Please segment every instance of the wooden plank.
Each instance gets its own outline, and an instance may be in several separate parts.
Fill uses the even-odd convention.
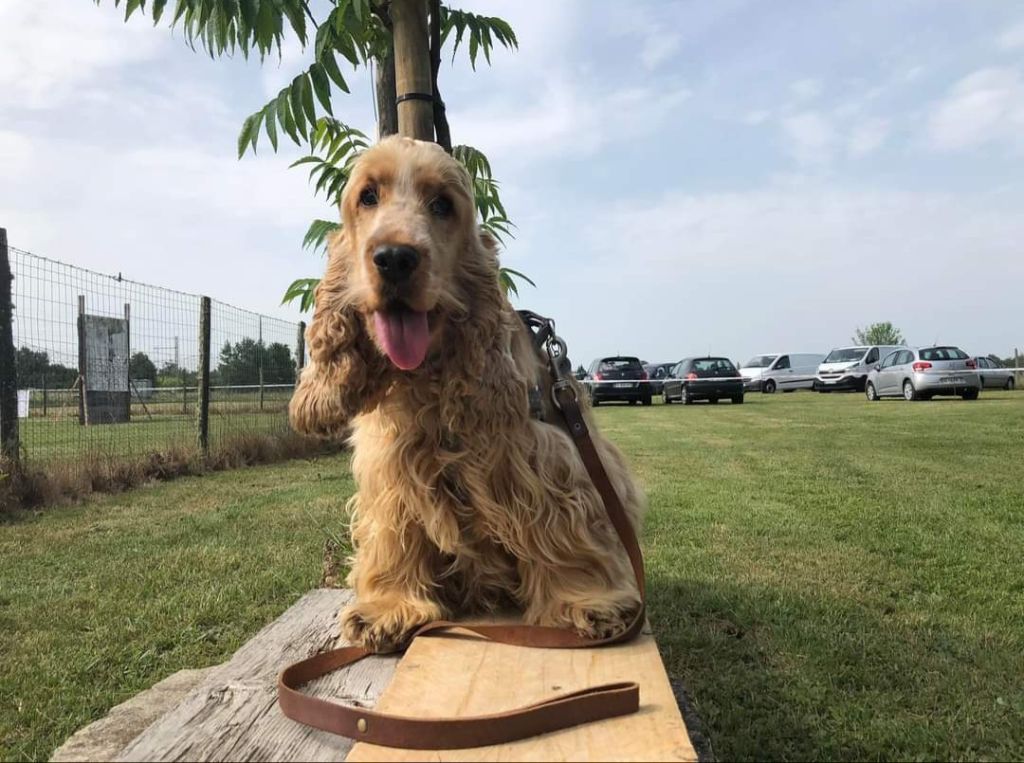
[[[106,716],[80,729],[55,750],[51,757],[51,763],[85,763],[89,761],[109,761],[118,756],[129,743],[149,726],[171,710],[217,666],[207,668],[179,671],[110,710]]]
[[[216,668],[172,710],[146,729],[120,752],[117,760],[133,761],[226,760],[310,761],[343,760],[352,744],[349,740],[301,725],[284,717],[276,703],[276,677],[283,666],[334,646],[339,638],[338,610],[352,598],[350,590],[320,589],[307,594],[276,621],[262,630],[226,663]],[[368,658],[344,671],[336,672],[305,687],[311,694],[371,708],[392,676],[398,657]]]
[[[350,751],[347,761],[390,761],[413,760],[442,761],[588,761],[633,760],[696,761],[697,759],[654,640],[647,627],[641,637],[626,645],[590,650],[546,650],[507,646],[469,638],[420,638],[411,645],[376,708],[381,711],[414,716],[464,716],[499,712],[584,687],[624,680],[638,681],[641,688],[641,711],[631,716],[607,720],[505,745],[463,750],[438,751],[402,750],[360,743]]]

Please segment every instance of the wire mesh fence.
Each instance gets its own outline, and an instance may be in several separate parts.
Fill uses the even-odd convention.
[[[303,325],[265,316],[202,297],[96,272],[43,257],[14,247],[0,247],[13,280],[8,291],[0,278],[0,309],[6,300],[12,317],[7,327],[0,326],[0,343],[13,350],[13,369],[0,369],[0,384],[17,387],[17,422],[5,421],[3,432],[14,433],[16,453],[8,440],[5,450],[9,460],[41,468],[86,469],[96,462],[156,457],[205,455],[252,435],[277,437],[288,434],[286,410],[299,369],[304,365]],[[205,302],[210,316],[205,343],[200,318]],[[209,447],[198,437],[205,408]],[[202,348],[209,347],[209,373],[202,377]]]

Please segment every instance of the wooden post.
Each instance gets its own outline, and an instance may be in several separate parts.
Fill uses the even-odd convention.
[[[433,121],[434,117],[430,53],[428,43],[427,0],[391,0],[395,62],[396,88],[398,103],[398,119],[399,133],[404,136],[429,141],[434,141]]]
[[[296,380],[305,366],[305,334],[306,326],[305,322],[300,321],[297,328],[296,347]]]
[[[16,357],[13,336],[13,307],[12,298],[13,276],[10,263],[6,229],[0,227],[0,456],[6,461],[16,465],[19,458],[19,435]]]
[[[1024,387],[1022,383],[1024,380],[1024,372],[1020,371],[1014,371],[1015,381],[1015,387]],[[1018,348],[1014,348],[1014,366],[1018,369],[1022,367],[1022,359]]]
[[[204,457],[209,454],[209,411],[210,377],[211,302],[209,297],[201,296],[199,323],[199,343],[197,439],[199,447]]]

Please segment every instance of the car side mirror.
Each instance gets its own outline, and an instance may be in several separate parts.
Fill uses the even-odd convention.
[[[879,364],[875,364],[872,368],[876,371],[880,371],[881,369],[881,365]]]

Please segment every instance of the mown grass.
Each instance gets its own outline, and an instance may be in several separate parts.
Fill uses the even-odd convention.
[[[751,395],[744,406],[601,407],[596,413],[605,430],[628,453],[651,499],[644,540],[650,579],[650,613],[668,670],[690,690],[716,753],[721,759],[1021,759],[1024,753],[1024,393],[985,393],[978,402],[868,403],[859,395]],[[322,545],[328,534],[341,532],[340,507],[353,488],[344,455],[189,478],[71,507],[42,511],[0,527],[0,758],[44,757],[72,731],[172,671],[218,662],[319,580]]]

